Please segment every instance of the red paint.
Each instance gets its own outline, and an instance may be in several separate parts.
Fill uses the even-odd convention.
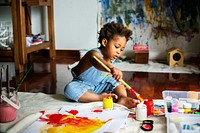
[[[47,114],[46,117],[48,118],[40,118],[40,121],[48,122],[46,123],[49,124],[56,126],[60,126],[66,123],[65,122],[63,119],[64,118],[68,115],[56,114]]]
[[[39,112],[43,114],[46,112],[43,110],[41,111]]]
[[[103,112],[103,110],[94,110],[91,112]]]
[[[152,128],[152,126],[148,124],[144,124],[142,125],[144,129],[149,130],[153,129]]]
[[[46,117],[43,118],[43,117],[39,119],[40,121],[45,122],[48,124],[52,125],[53,127],[57,127],[61,126],[70,125],[76,127],[83,127],[87,125],[87,126],[89,125],[93,126],[91,125],[98,125],[96,124],[101,123],[103,124],[113,119],[108,119],[107,121],[103,121],[99,122],[98,120],[94,119],[90,119],[87,117],[80,117],[74,116],[72,117],[71,115],[59,114],[47,114]]]
[[[154,108],[154,104],[152,99],[146,99],[145,98],[144,103],[147,107],[147,114],[148,116],[153,114]]]
[[[71,114],[75,115],[79,113],[77,110],[71,110],[69,111],[65,111]]]
[[[132,88],[130,88],[130,92],[136,96],[139,94]]]
[[[140,95],[140,94],[136,92],[133,88],[130,88],[130,92],[136,96],[140,101],[143,101],[143,99]]]

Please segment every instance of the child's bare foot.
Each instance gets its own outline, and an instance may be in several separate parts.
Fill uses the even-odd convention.
[[[127,107],[128,108],[132,108],[136,107],[137,104],[140,103],[139,100],[134,99],[129,97],[119,97],[118,102],[116,103],[121,104]]]

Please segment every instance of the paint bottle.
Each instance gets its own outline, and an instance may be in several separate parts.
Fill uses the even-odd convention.
[[[112,109],[113,107],[113,101],[112,97],[108,96],[109,97],[105,97],[103,100],[103,109]]]
[[[187,101],[189,104],[190,102],[192,106],[191,109],[193,110],[198,109],[198,100],[194,99],[188,99]]]
[[[136,120],[141,121],[145,120],[147,117],[147,108],[145,104],[140,103],[140,104],[137,105],[136,110]]]
[[[187,114],[190,112],[191,112],[191,107],[192,107],[191,103],[184,103],[183,107],[184,105],[184,113]]]
[[[152,115],[154,110],[154,103],[152,99],[145,99],[144,102],[145,106],[146,104],[147,110],[147,116]]]
[[[178,105],[179,102],[178,99],[174,98],[173,98],[171,102],[172,110],[172,112],[178,112],[179,107],[179,103]]]
[[[183,108],[179,108],[178,111],[179,114],[184,114],[184,109]]]
[[[167,104],[167,110],[168,112],[172,112],[172,97],[171,96],[167,96],[165,99]]]

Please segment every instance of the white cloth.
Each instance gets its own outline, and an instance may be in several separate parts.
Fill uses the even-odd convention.
[[[142,72],[148,72],[165,73],[179,73],[194,74],[192,73],[196,74],[200,74],[200,71],[198,67],[193,65],[188,65],[186,64],[182,67],[170,67],[170,66],[166,64],[160,63],[153,61],[149,61],[148,64],[141,64],[125,62],[117,63],[112,64],[115,65],[113,66],[121,70],[121,71],[125,71]]]
[[[64,96],[65,95],[57,94],[53,94],[53,95],[41,93],[35,93],[19,92],[18,94],[18,98],[21,105],[21,107],[18,111],[17,113],[17,117],[14,121],[7,123],[0,123],[0,132],[5,132],[14,133],[19,132],[30,125],[31,124],[38,119],[41,115],[40,111],[51,112],[57,112],[63,107],[69,105],[78,105],[83,104],[85,103],[80,103],[68,101],[67,100]],[[121,132],[126,133],[141,133],[145,132],[140,129],[141,122],[134,120],[136,119],[131,118],[127,118],[125,126],[119,130],[119,133]],[[154,117],[148,118],[154,120],[154,127],[153,131],[150,131],[150,133],[154,132],[157,133],[166,133],[166,120],[164,116],[159,116],[161,117]]]

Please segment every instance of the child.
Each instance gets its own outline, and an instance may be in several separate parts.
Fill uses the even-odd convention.
[[[81,102],[86,102],[103,101],[103,98],[107,96],[112,96],[114,100],[118,103],[123,105],[129,108],[135,107],[138,102],[138,100],[133,99],[127,96],[126,88],[119,82],[122,77],[122,72],[118,69],[112,66],[111,62],[116,59],[120,56],[125,47],[127,42],[132,34],[132,31],[128,29],[121,24],[113,22],[104,25],[100,31],[98,41],[102,45],[98,48],[92,49],[86,53],[84,57],[82,57],[77,66],[73,67],[71,71],[73,76],[73,80],[65,86],[64,94],[66,98]],[[111,69],[111,74],[104,69],[99,62],[95,60],[93,56],[95,56],[107,66]],[[114,93],[108,93],[112,91]]]

